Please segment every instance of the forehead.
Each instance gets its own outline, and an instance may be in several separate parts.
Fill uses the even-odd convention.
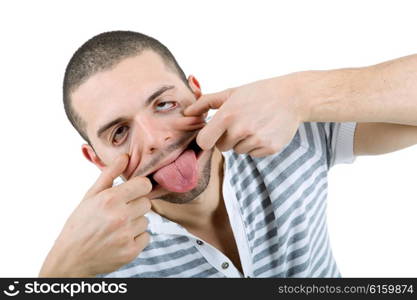
[[[91,139],[92,130],[95,129],[104,122],[112,118],[125,115],[127,111],[134,111],[134,105],[138,107],[142,105],[150,94],[163,84],[169,85],[180,86],[182,82],[178,74],[166,65],[160,56],[152,51],[145,51],[139,55],[132,57],[123,60],[111,69],[93,75],[73,92],[71,96],[73,106],[76,112],[87,123],[87,132]]]

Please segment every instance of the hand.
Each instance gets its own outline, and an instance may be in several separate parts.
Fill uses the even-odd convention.
[[[99,274],[111,272],[133,260],[146,246],[149,242],[149,235],[146,231],[148,222],[144,214],[150,210],[151,206],[150,200],[144,196],[151,191],[152,185],[149,179],[145,177],[134,177],[122,184],[112,187],[113,182],[125,169],[129,160],[128,155],[124,154],[116,159],[113,164],[106,167],[96,182],[86,194],[82,201],[70,216],[46,259],[40,272],[40,277],[90,277]]]
[[[210,149],[216,145],[220,151],[227,151],[233,148],[235,152],[242,154],[247,153],[255,158],[274,154],[280,150],[292,140],[303,118],[302,106],[297,101],[293,81],[295,75],[291,74],[286,76],[259,81],[235,88],[228,89],[218,93],[203,95],[194,103],[186,108],[184,112],[184,116],[199,115],[205,113],[210,109],[219,109],[205,127],[201,129],[197,137],[197,143],[204,150]]]

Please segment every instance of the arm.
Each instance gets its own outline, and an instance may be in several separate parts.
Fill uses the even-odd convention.
[[[354,139],[354,152],[355,156],[366,155],[378,155],[396,151],[417,144],[417,126],[413,126],[387,123],[358,123],[356,127]]]
[[[412,55],[372,66],[324,71],[305,71],[263,80],[200,97],[197,101],[185,109],[184,115],[200,115],[211,109],[219,109],[213,117],[198,134],[197,142],[202,149],[208,149],[216,145],[222,152],[233,148],[236,153],[247,153],[254,157],[260,157],[276,153],[290,142],[301,122],[355,122],[359,125],[355,131],[355,155],[379,154],[397,150],[416,143],[417,113],[417,55]]]
[[[354,151],[356,155],[364,155],[381,154],[398,150],[412,145],[417,144],[417,54],[363,68],[334,70],[330,71],[310,71],[298,73],[299,86],[304,87],[298,90],[302,103],[307,103],[308,110],[306,114],[308,121],[331,121],[335,122],[354,121],[358,123],[355,133]]]

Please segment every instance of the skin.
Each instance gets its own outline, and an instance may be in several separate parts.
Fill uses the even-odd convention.
[[[189,87],[155,52],[145,51],[139,55],[125,59],[110,70],[94,74],[71,94],[73,107],[87,125],[85,129],[92,145],[84,144],[81,149],[84,156],[102,171],[101,175],[69,218],[45,261],[40,273],[40,277],[88,277],[113,271],[134,259],[149,242],[149,236],[145,231],[148,223],[144,215],[150,209],[182,225],[192,233],[210,243],[231,258],[237,267],[241,269],[236,244],[229,242],[234,240],[221,192],[221,183],[223,179],[223,157],[216,147],[204,150],[198,157],[198,185],[186,193],[174,193],[161,188],[154,188],[145,176],[176,159],[203,126],[206,115],[184,117],[183,110],[202,96],[199,84],[194,75],[188,78]],[[97,132],[104,124],[123,116],[123,122],[113,125],[98,138]],[[147,98],[163,86],[171,86],[152,101],[149,106],[143,106]],[[123,184],[112,187],[112,181],[119,176],[126,180]]]
[[[151,51],[146,51],[137,56],[123,60],[113,69],[93,75],[72,94],[73,105],[76,111],[87,124],[86,131],[92,146],[86,144],[82,145],[82,152],[87,159],[101,169],[112,162],[119,154],[128,153],[130,158],[128,165],[122,176],[126,181],[135,176],[145,176],[162,167],[169,158],[176,158],[205,124],[206,113],[195,117],[185,117],[182,113],[186,107],[198,100],[202,96],[199,84],[194,76],[188,77],[189,89],[176,73],[164,63],[160,56]],[[187,193],[174,193],[161,188],[154,190],[145,196],[152,200],[152,209],[165,216],[184,224],[193,223],[192,219],[201,221],[201,217],[218,206],[219,198],[217,187],[220,180],[220,171],[223,161],[219,150],[213,147],[204,150],[198,161],[199,181],[197,187]],[[118,146],[111,143],[111,133],[117,130],[117,124],[98,138],[96,132],[104,124],[121,116],[126,116],[129,129],[125,135],[120,134]],[[165,86],[175,86],[157,97],[151,106],[143,108],[146,98],[160,87]],[[179,203],[185,204],[192,200],[193,204],[177,206],[172,204]]]
[[[354,155],[374,155],[392,152],[417,144],[417,84],[417,55],[410,55],[367,67],[338,69],[321,71],[304,71],[258,81],[212,94],[207,94],[187,108],[184,114],[188,116],[199,115],[211,108],[218,110],[210,122],[198,133],[197,142],[204,150],[215,145],[222,151],[233,150],[238,153],[247,153],[254,157],[260,157],[277,153],[290,142],[301,122],[357,122],[354,140]]]
[[[102,170],[102,174],[68,220],[43,266],[40,276],[87,276],[112,271],[136,258],[150,240],[144,231],[147,225],[142,215],[150,209],[182,225],[192,233],[208,242],[227,255],[241,271],[240,261],[221,193],[223,162],[220,151],[233,150],[238,153],[247,153],[255,158],[277,153],[290,142],[301,122],[357,122],[354,144],[354,155],[382,154],[417,144],[417,87],[416,83],[417,54],[365,68],[301,72],[259,81],[213,94],[202,96],[198,81],[192,76],[188,77],[189,89],[180,79],[155,53],[149,51],[124,60],[110,70],[94,74],[72,94],[74,108],[87,123],[86,131],[92,144],[81,146],[84,156]],[[204,151],[198,159],[199,184],[189,192],[180,194],[153,188],[145,176],[175,159],[195,136],[199,145]],[[128,133],[117,147],[107,138],[97,138],[96,133],[106,122],[121,116],[125,117],[124,123],[129,125]],[[171,110],[158,114],[153,105],[143,109],[142,104],[161,85],[175,86],[154,100],[173,101],[177,105]],[[218,109],[212,120],[205,125],[204,117],[210,108]],[[112,182],[119,175],[127,182],[112,188]]]

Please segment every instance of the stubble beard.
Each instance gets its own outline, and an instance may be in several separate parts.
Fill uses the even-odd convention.
[[[207,187],[210,181],[211,175],[211,169],[212,159],[214,151],[214,148],[212,148],[209,153],[209,157],[203,167],[196,187],[189,191],[184,193],[180,193],[170,192],[162,196],[158,196],[158,200],[163,200],[175,204],[183,204],[188,203],[199,196]]]

